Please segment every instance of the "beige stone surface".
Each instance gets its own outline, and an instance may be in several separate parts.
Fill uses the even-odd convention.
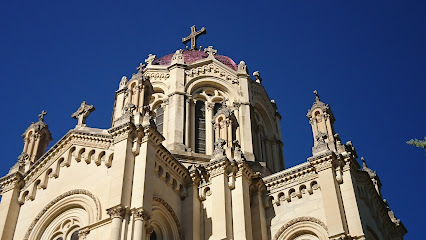
[[[313,133],[312,156],[300,165],[285,169],[280,120],[276,102],[271,100],[262,84],[261,74],[257,70],[251,77],[243,60],[238,64],[210,46],[204,50],[180,50],[159,59],[151,53],[131,78],[124,77],[118,82],[110,129],[99,129],[86,126],[85,120],[95,108],[84,102],[73,116],[78,120],[77,125],[45,152],[51,137],[42,112],[38,122],[31,125],[24,134],[23,152],[7,176],[0,178],[2,197],[0,205],[0,240],[18,239],[69,240],[77,231],[80,239],[94,240],[99,239],[130,240],[155,239],[233,239],[237,240],[280,239],[403,239],[406,229],[381,196],[381,183],[379,177],[363,163],[362,168],[357,162],[357,154],[351,142],[343,144],[333,126],[335,119],[330,106],[321,101],[316,91],[314,104],[307,114]]]

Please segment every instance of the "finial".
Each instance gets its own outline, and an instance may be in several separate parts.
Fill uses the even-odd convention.
[[[84,100],[81,104],[81,105],[77,111],[70,116],[78,120],[78,123],[76,127],[85,127],[86,125],[85,123],[86,119],[90,114],[90,113],[94,111],[96,109],[92,106],[94,105],[88,105]]]
[[[217,52],[217,50],[213,49],[213,46],[209,46],[209,47],[204,49],[204,52],[208,54],[208,58],[214,58],[214,54],[215,56]]]
[[[145,62],[147,65],[148,66],[152,65],[153,61],[157,60],[156,59],[156,55],[150,54],[149,54],[147,59],[145,59]]]
[[[42,113],[38,115],[39,119],[40,122],[44,122],[44,116],[48,113],[44,110],[41,112]]]
[[[144,67],[147,66],[145,64],[141,63],[140,64],[136,69],[139,71],[137,72],[142,72]]]
[[[320,98],[318,93],[317,90],[314,90],[313,94],[314,92],[316,99],[316,101],[320,101]]]
[[[253,74],[253,76],[256,78],[256,82],[260,84],[262,81],[262,77],[261,79],[259,71],[255,71]]]
[[[366,162],[364,158],[365,157],[361,157],[361,159],[363,163],[363,168],[366,168],[367,166]]]
[[[196,27],[195,25],[191,27],[191,31],[190,35],[184,38],[182,38],[182,43],[186,44],[189,41],[191,41],[191,46],[190,50],[197,50],[196,41],[199,36],[203,34],[206,34],[206,30],[203,26],[201,30],[197,31]],[[200,49],[201,51],[201,48]]]
[[[244,61],[240,61],[239,65],[238,63],[237,73],[240,74],[248,75],[248,72],[246,64]]]

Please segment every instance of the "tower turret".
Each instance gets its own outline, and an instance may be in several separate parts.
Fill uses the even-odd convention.
[[[23,134],[22,136],[24,139],[24,146],[23,151],[20,157],[20,161],[25,161],[25,170],[28,170],[30,166],[44,154],[49,143],[53,140],[50,132],[46,123],[44,123],[44,117],[47,113],[43,110],[41,114],[39,114],[39,121],[30,125]]]
[[[314,146],[312,149],[313,156],[328,150],[336,151],[335,135],[334,126],[335,119],[333,114],[328,104],[326,104],[320,100],[319,93],[315,90],[314,93],[316,98],[311,109],[308,110],[307,116],[309,120],[312,127],[313,136],[314,140]]]

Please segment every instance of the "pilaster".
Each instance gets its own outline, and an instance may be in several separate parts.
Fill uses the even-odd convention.
[[[234,188],[232,191],[232,205],[233,225],[234,239],[249,240],[253,239],[251,214],[250,201],[250,184],[252,183],[251,179],[256,175],[243,160],[237,162],[237,172],[230,176],[235,178]]]
[[[12,240],[13,238],[20,209],[20,205],[18,201],[21,185],[22,187],[22,180],[23,178],[20,172],[15,172],[4,177],[0,179],[0,186],[2,198],[0,204],[0,239],[5,240]]]
[[[130,115],[128,120],[120,125],[109,130],[109,132],[113,138],[114,156],[114,160],[110,169],[111,178],[108,202],[108,207],[117,206],[117,205],[130,206],[133,177],[134,160],[134,156],[132,152],[133,140],[135,136],[135,125],[131,121],[132,117]]]
[[[210,175],[210,180],[211,184],[210,186],[212,194],[211,195],[213,203],[218,203],[212,205],[213,209],[212,213],[212,239],[232,239],[232,212],[231,195],[231,191],[228,184],[228,172],[229,174],[230,162],[225,156],[224,158],[215,160],[207,165],[206,168]]]
[[[337,162],[337,157],[332,151],[328,151],[324,153],[310,158],[308,160],[315,168],[318,174],[321,191],[323,202],[323,207],[327,223],[329,235],[330,238],[335,238],[339,237],[344,236],[348,233],[347,228],[346,220],[340,188],[336,178],[336,171],[335,166]]]

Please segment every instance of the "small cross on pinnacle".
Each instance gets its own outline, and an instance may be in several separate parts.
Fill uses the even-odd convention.
[[[312,93],[314,93],[316,97],[316,101],[320,101],[320,98],[318,93],[317,90],[313,90],[315,91]]]
[[[201,30],[197,31],[196,27],[195,25],[191,27],[191,34],[188,36],[184,38],[182,38],[182,42],[185,44],[189,41],[191,41],[191,46],[190,50],[197,50],[196,41],[199,36],[203,34],[206,34],[206,30],[203,26]]]
[[[96,109],[92,106],[94,105],[88,105],[84,100],[81,104],[81,105],[77,111],[70,116],[78,120],[78,123],[76,127],[86,127],[85,120],[86,122],[86,118],[90,115],[90,113],[94,111]]]
[[[41,114],[38,115],[40,123],[41,122],[45,121],[44,120],[44,116],[48,113],[47,112],[43,110],[41,113]]]
[[[145,66],[145,64],[141,63],[140,63],[139,67],[137,67],[138,72],[142,72],[142,71]]]

